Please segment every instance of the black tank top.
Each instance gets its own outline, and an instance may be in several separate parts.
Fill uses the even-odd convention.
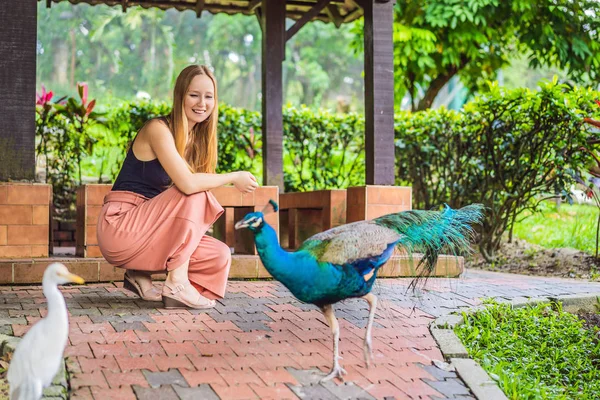
[[[114,191],[129,191],[137,193],[149,198],[154,197],[164,191],[170,186],[171,182],[170,178],[157,158],[149,161],[141,161],[133,154],[133,144],[138,135],[136,134],[127,154],[120,171],[111,190]],[[164,117],[159,118],[164,121]]]

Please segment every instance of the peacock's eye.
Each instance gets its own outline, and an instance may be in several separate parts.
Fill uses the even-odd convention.
[[[257,217],[253,217],[249,222],[249,225],[253,227],[257,227],[261,225],[262,219]]]

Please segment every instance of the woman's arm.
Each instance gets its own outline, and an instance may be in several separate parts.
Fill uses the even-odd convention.
[[[258,185],[254,177],[250,173],[242,171],[222,174],[198,173],[194,173],[190,172],[186,164],[177,151],[173,136],[168,128],[163,124],[157,121],[151,121],[146,127],[148,137],[150,146],[168,175],[179,190],[186,194],[191,194],[212,189],[221,186],[233,183],[237,189],[244,193],[253,191]]]

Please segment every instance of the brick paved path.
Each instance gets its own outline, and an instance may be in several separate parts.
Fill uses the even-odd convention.
[[[362,359],[362,342],[368,313],[365,301],[351,300],[335,306],[341,329],[341,364],[348,372],[346,382],[316,383],[331,364],[331,334],[317,308],[297,302],[279,283],[263,281],[230,282],[228,296],[212,311],[166,310],[156,307],[157,303],[140,301],[117,284],[97,284],[63,290],[71,315],[70,345],[65,349],[73,399],[256,399],[260,398],[353,399],[392,398],[400,399],[473,398],[456,373],[443,371],[432,364],[432,360],[441,360],[442,356],[428,330],[428,323],[436,317],[460,308],[479,304],[482,297],[518,298],[596,292],[600,291],[600,284],[579,281],[468,271],[462,279],[431,279],[418,297],[406,292],[408,279],[379,280],[374,292],[381,299],[373,333],[375,356],[374,365],[367,370]],[[0,333],[21,335],[47,310],[40,286],[25,287],[0,287]]]

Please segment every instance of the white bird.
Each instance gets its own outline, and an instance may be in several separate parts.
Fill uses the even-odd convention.
[[[41,398],[43,389],[51,384],[60,367],[69,332],[67,307],[64,298],[58,288],[58,284],[73,283],[83,284],[84,280],[80,277],[69,272],[65,265],[58,263],[53,263],[46,268],[42,281],[43,292],[47,300],[48,311],[47,316],[35,324],[26,334],[17,346],[10,362],[7,377],[10,387],[10,400],[37,400]]]

